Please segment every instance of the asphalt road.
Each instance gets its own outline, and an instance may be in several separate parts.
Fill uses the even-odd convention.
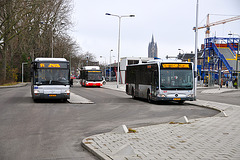
[[[173,103],[166,103],[150,104],[143,100],[134,100],[129,96],[122,92],[101,88],[85,88],[78,86],[72,87],[72,92],[90,100],[95,104],[75,104],[65,103],[58,101],[42,101],[38,103],[34,103],[30,96],[30,85],[18,88],[10,88],[0,89],[0,160],[31,160],[35,159],[44,160],[51,160],[62,159],[66,160],[97,159],[82,148],[80,144],[83,138],[100,133],[107,132],[120,125],[124,124],[128,127],[137,127],[147,125],[169,122],[184,116],[190,118],[197,118],[216,115],[217,111],[189,105],[185,104],[181,105]]]

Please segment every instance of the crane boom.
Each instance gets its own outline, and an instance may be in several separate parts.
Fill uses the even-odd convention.
[[[225,24],[225,23],[233,21],[238,20],[240,19],[240,16],[237,16],[229,18],[214,22],[210,23],[209,22],[209,13],[207,16],[207,20],[206,25],[202,26],[203,27],[198,27],[198,29],[201,29],[206,28],[206,38],[209,37],[210,31],[210,27],[213,26],[221,24]],[[196,30],[196,27],[194,27],[193,30]]]

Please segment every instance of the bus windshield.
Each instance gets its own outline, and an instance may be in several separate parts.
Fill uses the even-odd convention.
[[[87,76],[86,80],[91,81],[102,81],[102,73],[100,72],[89,71],[87,72]]]
[[[192,70],[176,69],[162,69],[160,72],[160,88],[163,90],[173,90],[177,89],[182,90],[189,90],[193,89],[193,79]]]
[[[34,81],[35,84],[40,85],[69,85],[69,70],[67,69],[36,69]]]

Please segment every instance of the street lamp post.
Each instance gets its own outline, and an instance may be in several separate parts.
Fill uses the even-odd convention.
[[[24,74],[24,64],[27,64],[27,62],[23,62],[22,65],[22,82],[23,84]]]
[[[198,14],[199,4],[199,0],[197,0],[196,9],[196,23],[195,38],[195,53],[194,68],[194,75],[195,73],[194,77],[195,81],[194,86],[194,97],[196,101],[197,91],[196,93],[197,87],[197,53],[198,37]]]
[[[54,25],[51,25],[52,36],[51,39],[51,49],[52,59],[54,55],[53,47],[54,39],[54,37],[53,39],[54,33]],[[61,22],[60,25],[65,25],[65,23]],[[42,24],[46,24],[46,23],[41,21],[40,23]]]
[[[110,63],[109,76],[109,81],[111,81],[111,53],[113,50],[111,48],[110,53]]]
[[[238,51],[236,57],[236,65],[237,79],[237,90],[239,87],[240,82],[239,79],[239,70],[238,72],[239,68],[239,64],[238,66],[239,61],[238,60],[239,56],[240,52],[239,54],[240,42],[240,35],[236,34],[229,33],[228,35],[235,35],[239,37],[238,46]]]
[[[239,83],[240,85],[239,81],[240,83],[239,78],[239,70],[238,72],[239,68],[238,70],[239,66],[239,60],[238,62],[239,58],[238,60],[239,56],[239,52],[240,44],[240,40],[239,38],[238,46],[237,59],[237,67],[238,65],[237,70],[237,88],[239,88]],[[239,37],[240,37],[240,36],[239,35]]]
[[[117,76],[117,89],[119,85],[119,74],[120,70],[119,66],[120,54],[120,30],[121,22],[121,18],[126,17],[135,17],[135,15],[125,15],[119,16],[121,15],[116,15],[108,13],[107,13],[104,15],[114,16],[119,18],[119,27],[118,42],[118,61]]]
[[[52,28],[52,44],[51,42],[52,46],[51,45],[52,52],[51,50],[52,54],[52,59],[53,57],[53,25]]]
[[[105,65],[104,69],[105,67],[105,72],[104,73],[106,78],[106,65],[107,65],[106,61],[106,57],[102,56],[99,57],[101,58],[105,58],[105,63],[104,67]]]

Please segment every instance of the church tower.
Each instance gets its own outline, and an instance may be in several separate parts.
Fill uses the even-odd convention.
[[[151,58],[158,57],[158,52],[157,43],[154,42],[154,38],[152,34],[152,40],[149,44],[148,49],[148,58]]]

